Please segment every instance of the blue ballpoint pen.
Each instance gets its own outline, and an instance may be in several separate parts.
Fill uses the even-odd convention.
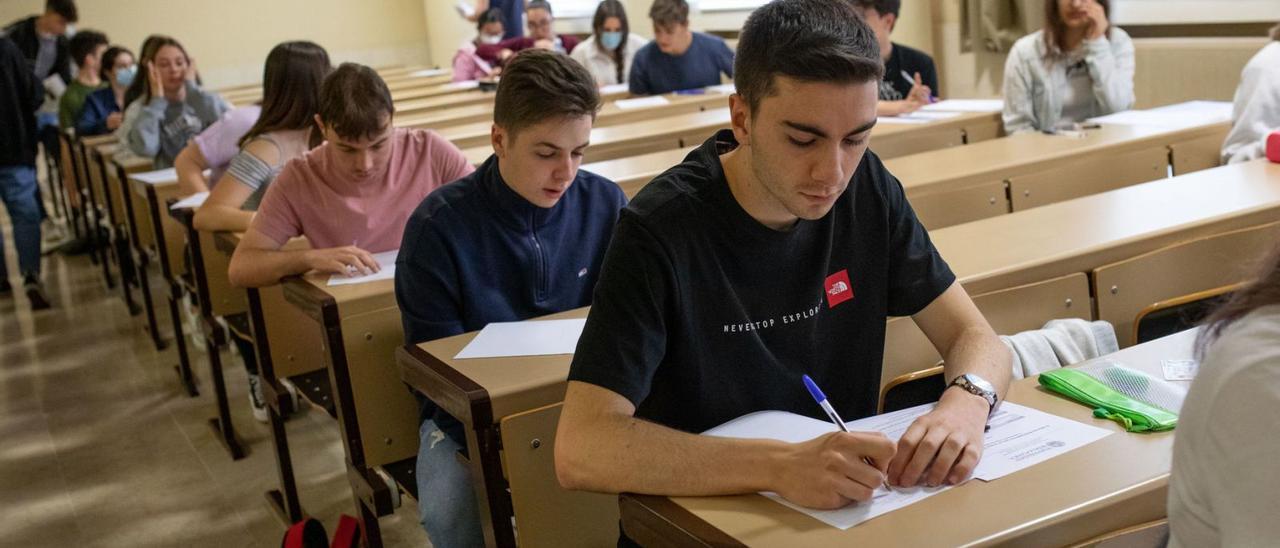
[[[844,422],[827,399],[825,395],[812,379],[807,375],[803,375],[802,379],[806,387],[811,395],[828,416],[831,421],[838,427],[841,432],[849,432]],[[882,483],[886,490],[891,492],[894,490],[888,485],[887,478],[883,478]],[[863,457],[863,461],[874,468],[876,466],[869,458]]]

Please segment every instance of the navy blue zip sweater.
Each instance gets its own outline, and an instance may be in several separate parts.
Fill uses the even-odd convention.
[[[397,261],[395,285],[406,342],[414,344],[481,329],[490,322],[518,321],[589,305],[605,252],[621,209],[626,205],[626,198],[616,183],[582,170],[556,205],[550,209],[539,208],[518,195],[502,180],[496,156],[492,156],[472,174],[433,191],[414,212],[407,223]],[[438,427],[465,446],[461,425],[421,397],[423,419],[435,417]]]

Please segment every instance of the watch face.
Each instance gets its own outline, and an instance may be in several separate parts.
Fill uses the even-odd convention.
[[[964,375],[966,381],[967,381],[974,386],[984,391],[991,393],[995,392],[994,386],[992,385],[984,379],[975,375],[969,374]]]

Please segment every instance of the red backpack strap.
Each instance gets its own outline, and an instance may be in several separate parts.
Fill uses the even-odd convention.
[[[325,548],[328,540],[328,535],[322,523],[312,518],[307,518],[292,525],[286,532],[282,540],[281,548]]]
[[[344,514],[340,518],[332,543],[331,548],[357,548],[360,544],[360,524],[354,517]]]

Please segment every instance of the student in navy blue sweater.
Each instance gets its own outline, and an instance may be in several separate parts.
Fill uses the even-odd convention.
[[[690,31],[688,20],[689,7],[685,0],[655,0],[649,13],[654,29],[654,40],[637,51],[633,60],[628,82],[630,92],[635,95],[656,95],[717,85],[721,83],[721,74],[733,78],[734,53],[721,38]]]
[[[532,48],[518,54],[505,69],[496,94],[491,142],[495,152],[477,171],[430,194],[408,220],[397,262],[396,295],[401,311],[406,343],[413,344],[480,329],[490,322],[515,321],[588,306],[614,225],[627,201],[616,183],[579,169],[600,101],[592,75],[566,55]],[[420,517],[434,546],[476,546],[484,544],[470,473],[454,455],[466,444],[461,424],[419,395],[423,408],[417,469]]]

